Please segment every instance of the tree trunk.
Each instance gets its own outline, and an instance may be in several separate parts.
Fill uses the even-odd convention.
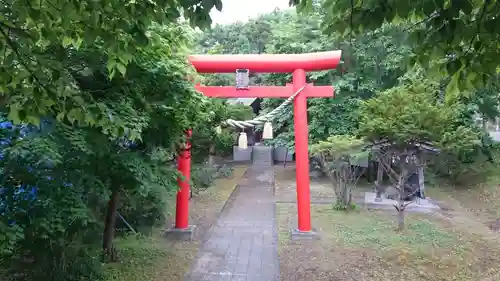
[[[405,205],[404,197],[405,199],[404,181],[406,177],[406,171],[403,166],[402,168],[401,166],[401,172],[397,185],[399,193],[398,200],[398,213],[397,217],[398,225],[398,231],[403,231],[405,227],[405,219],[404,215]]]
[[[337,178],[336,186],[334,192],[335,190],[336,201],[339,206],[343,205],[342,204],[343,196],[343,192],[342,194],[344,182],[341,178]]]
[[[110,200],[108,202],[108,206],[105,220],[105,224],[103,236],[103,248],[104,254],[108,261],[113,261],[113,262],[117,260],[117,256],[116,251],[113,244],[117,214],[118,205],[119,197],[119,190],[117,189],[112,192]]]
[[[340,167],[338,171],[334,172],[336,174],[333,178],[337,179],[334,182],[334,188],[336,199],[336,207],[342,210],[346,210],[350,207],[352,198],[351,193],[351,187],[348,176],[349,176],[349,171],[347,166],[342,166],[344,167]]]
[[[209,154],[208,163],[209,167],[213,167],[215,164],[215,144],[211,143],[213,144],[210,144],[209,150]]]
[[[405,221],[404,206],[402,202],[400,200],[399,204],[399,208],[397,217],[398,227],[398,231],[403,231],[405,227]]]
[[[418,167],[419,185],[420,198],[425,199],[425,187],[424,170],[424,166],[422,165]]]
[[[382,201],[382,196],[383,192],[382,188],[383,174],[383,166],[379,159],[379,161],[377,165],[377,176],[375,184],[376,188],[376,196],[375,200],[378,201]]]
[[[346,209],[350,207],[351,203],[351,198],[350,185],[347,183],[345,183],[344,188],[344,206]]]
[[[350,207],[351,203],[351,191],[350,187],[351,187],[350,183],[351,183],[349,179],[350,179],[350,171],[351,167],[349,162],[347,165],[342,168],[343,174],[343,178],[345,179],[343,188],[344,204],[344,208],[347,209]]]

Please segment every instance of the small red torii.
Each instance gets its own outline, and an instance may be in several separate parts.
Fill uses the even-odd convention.
[[[293,73],[293,83],[285,86],[251,86],[246,89],[237,89],[233,86],[206,86],[196,85],[196,89],[208,97],[225,98],[247,97],[268,98],[287,98],[291,96],[306,84],[306,72],[333,69],[339,64],[341,56],[341,50],[336,51],[300,54],[259,54],[231,55],[193,55],[188,58],[198,73],[233,73],[238,69],[246,69],[255,73]],[[293,101],[294,116],[296,166],[296,185],[298,216],[298,232],[311,232],[310,192],[309,169],[308,140],[307,97],[334,97],[334,90],[333,86],[315,86],[308,83],[304,90],[298,94]],[[190,186],[189,188],[190,170],[190,142],[178,157],[178,168],[185,179],[179,179],[179,190],[177,195],[176,216],[175,228],[179,230],[188,229]],[[191,129],[187,135],[191,137]]]

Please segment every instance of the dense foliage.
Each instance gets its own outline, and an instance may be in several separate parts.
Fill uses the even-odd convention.
[[[497,43],[499,38],[499,32],[496,27],[499,21],[498,15],[500,4],[496,1],[455,1],[433,0],[419,1],[353,0],[329,0],[320,2],[313,0],[298,0],[300,7],[310,7],[315,2],[320,5],[325,14],[322,23],[323,29],[328,33],[339,33],[343,34],[360,33],[379,28],[386,22],[399,23],[406,22],[407,43],[411,44],[416,54],[414,61],[431,70],[433,76],[446,77],[451,77],[447,91],[453,95],[457,95],[465,90],[477,89],[483,87],[488,81],[491,75],[497,73],[499,64]]]
[[[219,11],[222,7],[221,0],[207,1],[168,1],[162,0],[140,1],[104,1],[42,1],[26,2],[14,0],[2,1],[2,18],[0,28],[0,50],[2,54],[0,73],[2,79],[1,90],[3,94],[3,104],[10,110],[10,118],[16,121],[31,121],[37,123],[41,116],[50,115],[71,120],[73,114],[86,115],[85,123],[92,123],[102,127],[123,127],[122,120],[109,120],[108,115],[114,108],[106,107],[93,99],[91,92],[79,90],[77,78],[84,69],[84,65],[78,64],[78,50],[90,50],[107,55],[99,58],[105,67],[107,77],[124,76],[130,63],[141,58],[140,54],[148,51],[151,42],[161,40],[161,35],[150,31],[151,25],[162,25],[177,21],[183,14],[193,25],[206,26],[211,22],[208,13],[215,6]]]
[[[484,87],[480,84],[467,95],[448,95],[444,101],[445,92],[450,88],[449,83],[455,77],[434,74],[434,66],[439,68],[443,61],[424,56],[425,50],[408,38],[429,23],[414,24],[418,19],[393,20],[385,23],[376,21],[386,15],[370,9],[366,1],[354,4],[354,17],[359,8],[374,16],[350,19],[349,1],[306,1],[300,1],[299,9],[305,12],[297,14],[294,10],[278,11],[263,15],[247,22],[218,26],[204,33],[199,42],[199,51],[210,53],[303,53],[339,49],[343,50],[341,63],[336,70],[308,73],[308,80],[319,85],[335,85],[335,99],[308,99],[309,134],[311,143],[317,143],[331,136],[344,135],[357,135],[373,140],[387,131],[371,129],[375,121],[391,129],[393,134],[385,137],[399,137],[431,139],[441,143],[449,153],[443,153],[436,171],[443,175],[454,177],[472,169],[477,161],[483,161],[485,157],[491,159],[491,140],[474,122],[474,116],[478,114],[492,120],[497,116],[497,77],[492,77]],[[278,146],[294,147],[293,112],[291,107],[273,121],[277,137],[268,143]],[[387,116],[373,119],[364,113],[366,102],[375,97],[379,100],[386,98],[386,102],[409,102],[404,108],[399,104],[378,104]],[[283,85],[291,81],[291,74],[254,74],[251,81],[254,84]],[[280,104],[282,100],[264,98],[263,111],[270,111]],[[218,75],[218,85],[232,84],[227,75]],[[441,115],[424,114],[420,111],[427,105],[432,105],[433,110]],[[363,29],[361,24],[369,21],[378,23]],[[425,4],[417,3],[407,9],[417,9]],[[417,56],[421,65],[416,67],[413,63]],[[457,138],[459,132],[467,134],[465,138]],[[258,37],[249,36],[257,31]],[[422,119],[422,123],[409,121]],[[329,28],[335,25],[343,29]],[[425,79],[425,83],[413,84]],[[375,0],[374,5],[383,5]],[[355,32],[344,32],[350,28]],[[389,114],[392,119],[385,121]]]
[[[409,46],[400,46],[399,43],[404,36],[404,29],[396,25],[388,25],[378,30],[355,37],[331,36],[322,34],[321,23],[323,16],[321,9],[317,9],[306,15],[297,14],[293,11],[277,11],[259,17],[248,22],[215,27],[211,30],[204,33],[199,42],[200,52],[233,53],[301,53],[343,49],[342,64],[335,70],[308,73],[308,80],[318,85],[335,85],[335,99],[309,99],[309,121],[311,141],[323,140],[332,135],[354,133],[358,125],[356,113],[360,100],[372,97],[379,90],[387,89],[398,83],[397,78],[406,72],[405,57],[412,53]],[[293,127],[291,123],[293,112],[290,108],[276,118],[274,127],[278,134],[277,138],[270,143],[277,145],[285,145],[293,150]],[[257,84],[282,85],[291,82],[291,74],[254,74],[250,83]],[[270,111],[279,105],[284,100],[276,99],[264,99],[263,112]],[[218,75],[218,85],[233,83],[231,79],[227,79],[227,75]],[[257,42],[248,34],[259,34]]]
[[[189,77],[195,77],[186,59],[192,29],[184,24],[176,22],[182,14],[190,19],[191,24],[202,26],[210,22],[207,13],[215,5],[220,9],[221,1],[185,2],[160,1],[132,2],[125,5],[121,2],[42,1],[30,3],[9,1],[3,5],[0,26],[0,47],[3,54],[1,67],[2,125],[0,129],[2,141],[0,187],[0,278],[27,280],[98,280],[103,261],[115,261],[119,255],[113,244],[115,228],[123,223],[119,218],[126,218],[136,229],[149,228],[161,222],[165,214],[166,194],[176,190],[178,176],[172,163],[185,136],[185,130],[219,118],[218,105],[195,91]]]
[[[203,162],[207,160],[211,162],[215,159],[208,157],[216,155],[226,157],[232,155],[233,146],[235,145],[237,136],[237,131],[231,127],[223,126],[222,122],[228,119],[241,120],[248,120],[253,118],[253,111],[251,107],[243,104],[228,104],[226,100],[213,99],[211,102],[212,107],[208,117],[205,121],[198,124],[193,130],[193,139],[195,140],[192,144],[192,157],[197,162]],[[216,129],[220,127],[220,132]]]
[[[122,210],[121,203],[138,204],[142,201],[150,201],[139,212],[144,213],[143,218],[131,218],[138,224],[154,225],[163,215],[165,192],[175,189],[177,175],[170,163],[177,151],[171,149],[182,139],[184,130],[207,117],[203,114],[188,114],[192,112],[208,112],[212,105],[192,89],[192,85],[183,79],[189,74],[183,54],[187,38],[183,35],[181,26],[172,25],[149,30],[156,39],[135,55],[135,60],[129,63],[127,72],[110,80],[106,63],[106,55],[98,48],[81,48],[66,60],[68,64],[80,65],[82,71],[73,74],[78,90],[86,93],[97,104],[112,109],[107,114],[107,121],[122,120],[123,130],[118,130],[120,137],[106,127],[94,126],[88,128],[88,115],[76,110],[70,110],[67,116],[70,120],[48,117],[39,130],[34,130],[22,138],[17,138],[4,149],[2,186],[7,191],[2,194],[2,200],[7,207],[1,221],[2,227],[7,228],[2,233],[2,265],[11,271],[26,274],[25,278],[38,278],[43,275],[48,280],[67,280],[98,273],[101,241],[107,256],[112,260],[116,259],[116,251],[112,244],[118,212]],[[13,196],[27,187],[37,187],[37,197],[22,213],[14,206],[21,203]],[[122,215],[131,215],[129,206]],[[88,265],[88,269],[82,269],[83,263]],[[170,43],[175,39],[177,47]]]
[[[310,140],[319,148],[332,152],[337,141],[361,143],[386,138],[403,145],[418,139],[433,142],[444,151],[432,167],[443,175],[463,175],[486,157],[491,159],[491,138],[473,121],[476,114],[492,120],[498,116],[497,50],[489,46],[496,42],[497,2],[424,1],[418,2],[292,0],[308,14],[297,14],[293,11],[276,11],[246,22],[216,27],[201,34],[182,21],[182,16],[194,27],[207,27],[211,22],[208,12],[213,8],[222,9],[221,0],[167,1],[27,1],[7,0],[2,2],[2,18],[0,22],[0,120],[0,279],[68,281],[75,280],[99,280],[103,262],[116,261],[120,254],[113,244],[116,228],[121,228],[123,217],[137,230],[149,231],[164,219],[167,194],[175,192],[178,178],[173,161],[185,139],[185,129],[193,128],[193,156],[198,165],[215,155],[229,155],[235,139],[234,131],[225,127],[220,134],[215,128],[226,118],[249,119],[254,115],[248,106],[230,106],[225,101],[207,99],[195,91],[191,80],[205,79],[206,85],[231,85],[235,78],[229,74],[198,77],[186,61],[194,37],[199,36],[195,50],[205,53],[299,53],[343,49],[342,63],[337,69],[308,74],[308,81],[321,85],[335,85],[335,99],[309,99]],[[292,108],[275,119],[275,145],[293,147]],[[193,185],[206,189],[215,176],[225,174],[220,169],[201,165],[193,171]],[[282,85],[291,81],[291,74],[270,74],[251,75],[251,83]],[[282,100],[265,99],[262,105],[263,113],[274,109]],[[443,98],[445,87],[452,95]],[[419,62],[421,67],[413,68],[413,61]],[[458,95],[459,90],[467,91],[468,95]]]

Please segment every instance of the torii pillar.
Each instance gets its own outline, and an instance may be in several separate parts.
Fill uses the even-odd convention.
[[[262,98],[289,98],[306,83],[306,72],[333,69],[338,65],[341,57],[341,51],[300,54],[267,54],[227,55],[193,55],[188,58],[198,73],[234,73],[238,69],[246,69],[254,73],[293,73],[293,83],[285,86],[251,86],[247,89],[238,89],[234,86],[203,86],[197,85],[196,89],[208,97],[223,98],[251,97]],[[295,147],[296,155],[296,185],[298,216],[298,233],[312,233],[310,205],[310,192],[309,169],[307,108],[307,97],[333,97],[334,90],[333,86],[315,86],[311,84],[307,84],[303,91],[294,98],[294,110]],[[188,228],[188,215],[189,185],[183,181],[180,181],[180,188],[177,202],[176,229]],[[184,175],[189,176],[189,166],[186,151],[179,159],[179,171]]]

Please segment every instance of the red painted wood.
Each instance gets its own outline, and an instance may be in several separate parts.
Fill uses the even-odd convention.
[[[237,98],[244,97],[267,98],[285,98],[289,97],[295,93],[293,85],[281,86],[259,86],[249,87],[249,89],[242,90],[238,90],[233,86],[206,86],[196,85],[195,88],[206,96],[217,98]],[[334,90],[333,86],[316,86],[309,84],[300,94],[309,97],[334,97]]]
[[[186,132],[188,138],[186,142],[186,146],[184,150],[180,153],[177,159],[178,166],[178,170],[183,177],[178,177],[178,184],[179,188],[177,194],[176,207],[176,211],[175,228],[180,229],[184,229],[188,228],[189,216],[189,210],[190,188],[191,160],[191,146],[190,139],[192,135],[192,130],[190,129]]]
[[[340,61],[341,55],[341,50],[324,52],[300,54],[249,54],[227,55],[192,55],[188,58],[191,63],[199,73],[233,73],[238,69],[248,69],[254,73],[269,73],[273,72],[282,73],[290,73],[297,69],[301,69],[305,71],[316,71],[334,69]]]
[[[294,124],[294,129],[296,165],[296,189],[297,199],[298,221],[298,230],[302,232],[311,232],[310,192],[309,169],[308,136],[307,105],[307,96],[299,94],[295,98],[293,102]],[[295,91],[301,88],[306,82],[306,75],[305,71],[301,69],[298,69],[293,72],[293,87]]]
[[[276,86],[258,87],[251,87],[246,90],[237,90],[233,87],[196,86],[197,90],[210,97],[236,98],[241,97],[282,98],[290,97],[306,83],[306,71],[315,71],[333,69],[340,63],[341,51],[337,51],[302,54],[273,54],[251,55],[195,55],[188,57],[191,63],[199,73],[233,73],[238,69],[248,69],[252,72],[275,72],[288,73],[293,72],[293,85],[287,85],[283,87]],[[307,108],[307,97],[334,97],[334,90],[333,86],[316,86],[309,84],[294,100],[294,120],[296,155],[296,171],[298,219],[298,231],[307,232],[312,230],[311,225],[308,146]],[[175,225],[179,229],[188,228],[189,206],[190,151],[186,149],[178,156],[178,169],[185,178],[179,180],[179,190],[177,196],[176,220]],[[191,129],[187,134],[191,136]]]

